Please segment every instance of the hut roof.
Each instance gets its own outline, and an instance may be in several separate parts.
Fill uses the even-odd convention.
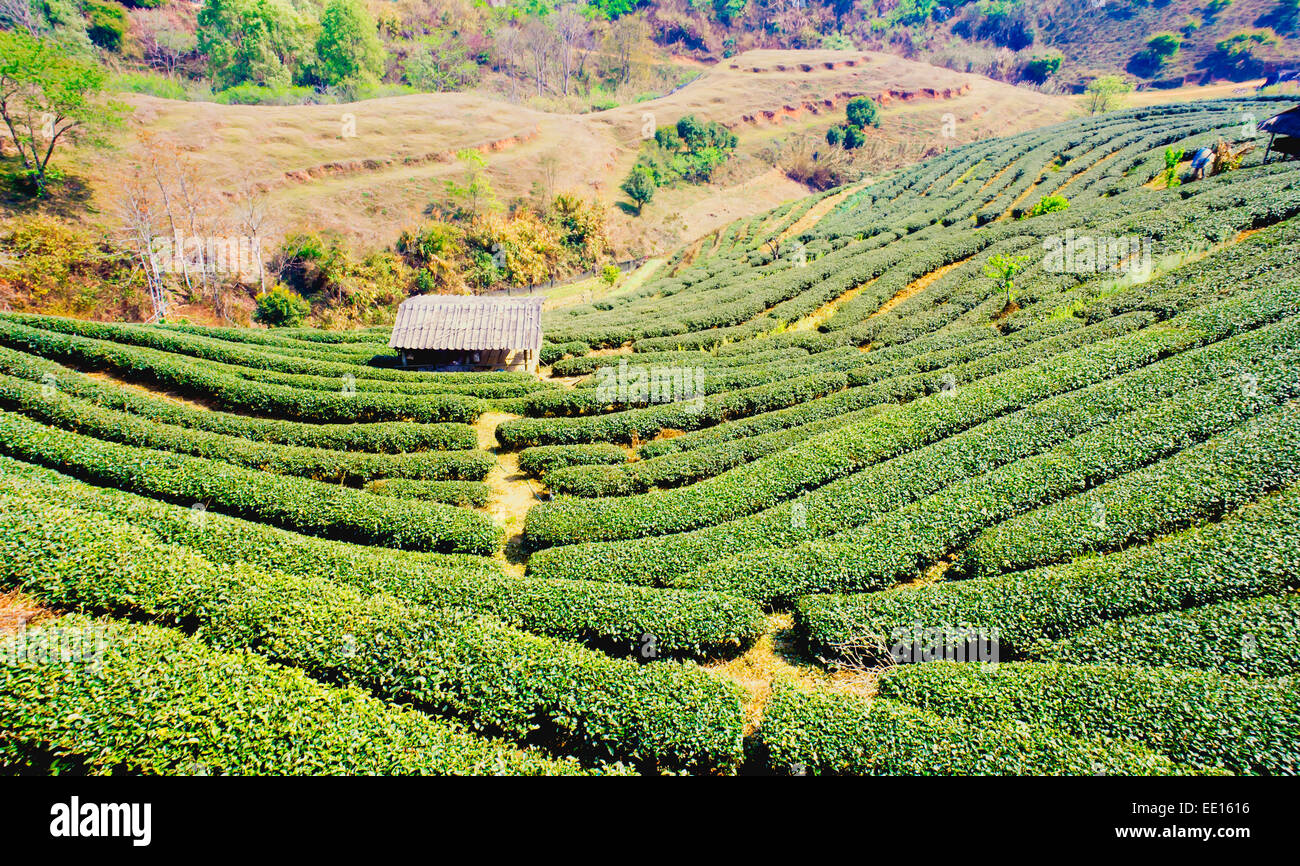
[[[414,350],[456,350],[475,351],[508,349],[540,351],[542,341],[541,314],[544,298],[486,298],[459,296],[423,295],[410,298],[400,304],[389,344],[391,348]]]
[[[1272,134],[1288,136],[1300,136],[1300,106],[1297,106],[1273,116],[1259,123],[1258,130]]]

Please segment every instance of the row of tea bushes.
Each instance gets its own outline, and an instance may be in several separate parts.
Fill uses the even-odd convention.
[[[354,688],[321,685],[297,670],[281,668],[247,651],[220,652],[175,631],[154,626],[111,623],[67,615],[0,642],[0,658],[14,657],[14,663],[0,664],[0,760],[12,771],[46,772],[54,768],[98,775],[576,775],[586,772],[571,758],[556,759],[480,737],[412,710],[389,705]],[[70,638],[84,640],[95,656],[59,662]]]

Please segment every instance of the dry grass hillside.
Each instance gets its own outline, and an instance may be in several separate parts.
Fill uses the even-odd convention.
[[[272,107],[230,106],[131,96],[135,111],[131,127],[119,136],[124,150],[132,145],[136,128],[184,143],[214,187],[234,193],[246,177],[267,188],[274,235],[302,228],[337,231],[362,248],[386,246],[442,194],[447,179],[462,179],[466,170],[454,158],[458,149],[477,148],[485,153],[491,179],[502,202],[526,194],[554,162],[555,187],[586,189],[612,204],[622,198],[617,186],[634,161],[646,123],[667,124],[691,113],[730,125],[741,138],[737,156],[711,186],[664,190],[639,219],[612,206],[613,235],[621,251],[646,251],[705,234],[728,222],[808,193],[757,156],[777,139],[800,132],[821,136],[830,124],[843,121],[844,103],[854,94],[876,96],[885,106],[872,171],[886,170],[972,139],[1016,132],[1060,120],[1074,110],[1070,101],[877,52],[751,51],[704,70],[701,76],[675,93],[653,100],[588,115],[548,114],[477,94],[453,93],[394,97],[347,105]],[[88,175],[100,199],[117,184],[126,161],[120,151],[90,155]],[[947,114],[952,114],[949,137],[943,134]]]

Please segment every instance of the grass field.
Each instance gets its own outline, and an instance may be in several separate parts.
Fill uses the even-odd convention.
[[[387,331],[260,330],[101,323],[0,314],[0,626],[13,634],[0,649],[31,654],[94,639],[99,665],[0,665],[0,758],[36,772],[271,773],[1293,774],[1300,770],[1300,290],[1300,170],[1251,152],[1239,169],[1170,187],[1154,184],[1166,151],[1239,138],[1243,112],[1262,118],[1288,105],[1268,96],[1170,103],[1041,125],[1064,114],[1055,100],[1028,98],[1024,133],[966,143],[883,179],[745,215],[643,267],[606,294],[578,282],[558,289],[545,312],[542,374],[414,373],[385,364]],[[747,111],[740,99],[771,105],[782,56],[762,53],[666,99],[660,111]],[[277,195],[392,182],[433,164],[282,185]],[[615,130],[631,112],[543,121],[580,127],[619,161]],[[808,71],[824,92],[833,76],[876,75],[868,65]],[[971,110],[1001,93],[986,83],[951,101]],[[499,118],[493,136],[523,135],[537,118]],[[988,274],[997,255],[1018,261],[1013,287]],[[1035,202],[1064,194],[1069,208],[1028,217]],[[213,157],[234,147],[233,121],[213,136]],[[541,146],[545,136],[499,151],[507,161]],[[433,146],[393,133],[398,155]]]
[[[669,124],[690,113],[732,126],[742,143],[729,171],[715,184],[667,190],[638,218],[613,208],[611,232],[620,251],[658,252],[808,193],[755,155],[775,138],[802,131],[822,137],[827,127],[844,119],[844,104],[852,94],[883,95],[886,105],[879,137],[890,144],[944,147],[986,136],[1017,131],[1064,118],[1073,108],[1069,101],[875,52],[752,51],[710,68],[682,89],[657,99],[586,115],[549,114],[479,94],[446,93],[376,99],[349,105],[260,107],[178,102],[137,95],[124,97],[136,111],[117,140],[129,152],[138,130],[179,141],[215,189],[235,192],[247,180],[270,190],[266,208],[277,216],[270,230],[275,236],[301,229],[336,231],[366,250],[391,245],[401,230],[419,221],[427,205],[443,196],[445,182],[465,174],[453,156],[462,149],[477,148],[486,154],[490,179],[503,203],[529,194],[549,156],[558,159],[557,188],[576,188],[612,204],[622,197],[617,187],[634,162],[646,123]],[[81,156],[104,211],[125,170],[121,152]],[[915,158],[908,150],[880,168],[890,168]],[[943,137],[944,114],[955,117],[952,137]]]

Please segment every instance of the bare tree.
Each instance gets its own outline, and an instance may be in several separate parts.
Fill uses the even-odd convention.
[[[558,12],[555,16],[555,46],[559,64],[562,83],[562,93],[567,96],[570,91],[570,83],[574,73],[579,53],[591,43],[591,32],[587,21],[571,5]]]
[[[549,69],[556,50],[556,33],[540,19],[533,19],[522,29],[521,37],[523,49],[527,54],[539,97],[544,94],[549,76]]]
[[[142,167],[137,164],[131,174],[118,188],[115,198],[115,204],[122,222],[126,243],[144,276],[154,312],[149,321],[157,321],[166,317],[169,305],[163,272],[170,266],[158,259],[160,254],[157,206],[152,193],[154,186]]]
[[[265,189],[253,181],[251,172],[246,171],[241,178],[240,189],[240,217],[242,229],[248,233],[252,250],[256,260],[261,291],[266,292],[266,277],[265,264],[261,244],[269,222],[267,198]]]
[[[133,16],[134,32],[143,52],[145,60],[153,67],[170,75],[175,73],[182,62],[197,49],[195,37],[175,24],[165,9],[139,9]],[[0,0],[0,2],[17,2],[17,0]]]
[[[518,61],[522,50],[522,35],[519,29],[507,26],[498,31],[495,40],[496,51],[498,58],[498,67],[504,71],[511,84],[511,100],[517,99]]]
[[[0,21],[9,25],[11,29],[25,29],[32,37],[39,36],[39,23],[31,4],[31,0],[0,0]]]
[[[636,15],[628,15],[620,18],[611,25],[605,38],[606,50],[613,56],[619,84],[627,83],[631,77],[631,64],[634,57],[642,48],[648,37],[648,29],[643,19]]]

